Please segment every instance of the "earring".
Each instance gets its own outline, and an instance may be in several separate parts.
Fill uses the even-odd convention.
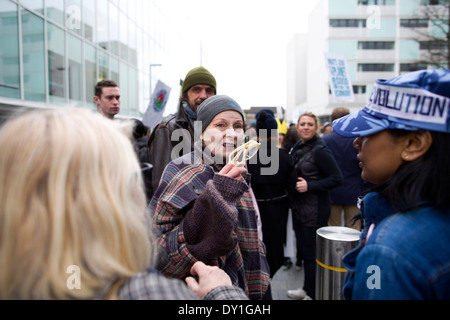
[[[408,160],[408,154],[404,153],[402,155],[403,160],[406,160],[404,161]]]

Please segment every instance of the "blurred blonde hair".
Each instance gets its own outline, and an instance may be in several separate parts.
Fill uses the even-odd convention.
[[[85,108],[71,108],[67,109],[29,111],[7,122],[0,131],[0,299],[93,299],[106,287],[117,280],[126,278],[146,269],[151,263],[150,232],[145,221],[146,202],[139,165],[130,140],[132,129],[130,125],[118,124]],[[70,289],[67,282],[71,275],[67,268],[73,265],[80,267],[81,289]]]

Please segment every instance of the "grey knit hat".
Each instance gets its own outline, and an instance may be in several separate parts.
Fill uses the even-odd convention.
[[[230,110],[235,111],[241,114],[243,122],[245,121],[243,112],[241,108],[237,102],[231,98],[225,95],[216,95],[208,98],[201,103],[197,110],[197,121],[202,121],[202,133],[217,114],[221,113],[221,112]]]

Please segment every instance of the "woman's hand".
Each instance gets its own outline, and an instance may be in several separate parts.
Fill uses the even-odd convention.
[[[241,181],[245,179],[241,176],[244,174],[248,172],[248,170],[243,166],[239,166],[235,165],[238,163],[234,162],[228,162],[222,169],[218,174],[224,175]]]
[[[217,287],[224,286],[233,286],[230,277],[221,269],[215,266],[206,266],[202,261],[197,261],[192,267],[190,272],[192,276],[198,276],[198,281],[193,277],[187,277],[185,281],[189,289],[190,289],[202,300],[208,292]]]
[[[306,180],[301,177],[298,177],[298,180],[296,184],[296,189],[299,193],[303,193],[308,191],[308,185]]]

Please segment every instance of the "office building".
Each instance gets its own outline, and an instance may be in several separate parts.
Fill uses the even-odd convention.
[[[153,0],[0,0],[0,115],[4,116],[22,106],[33,108],[40,108],[74,106],[96,108],[93,102],[94,88],[97,81],[104,79],[111,79],[117,81],[121,90],[121,106],[120,117],[141,117],[147,108],[150,97],[150,88],[159,79],[173,89],[166,109],[172,112],[176,110],[181,79],[188,72],[182,66],[187,64],[175,59],[172,53],[183,49],[183,39],[171,26],[164,14]]]
[[[296,79],[295,87],[288,87],[288,97],[297,97],[288,101],[287,112],[291,114],[298,114],[307,109],[318,115],[323,122],[328,121],[332,110],[339,106],[346,106],[353,112],[363,107],[376,79],[388,79],[404,73],[423,69],[448,68],[447,55],[447,46],[449,0],[320,0],[309,18],[309,33],[293,40],[288,49],[288,56],[294,56],[287,68],[299,71],[289,79]],[[355,98],[354,102],[334,102],[330,89],[324,55],[325,51],[345,55]],[[306,92],[306,96],[296,94],[292,92]],[[306,76],[302,70],[306,70]]]

